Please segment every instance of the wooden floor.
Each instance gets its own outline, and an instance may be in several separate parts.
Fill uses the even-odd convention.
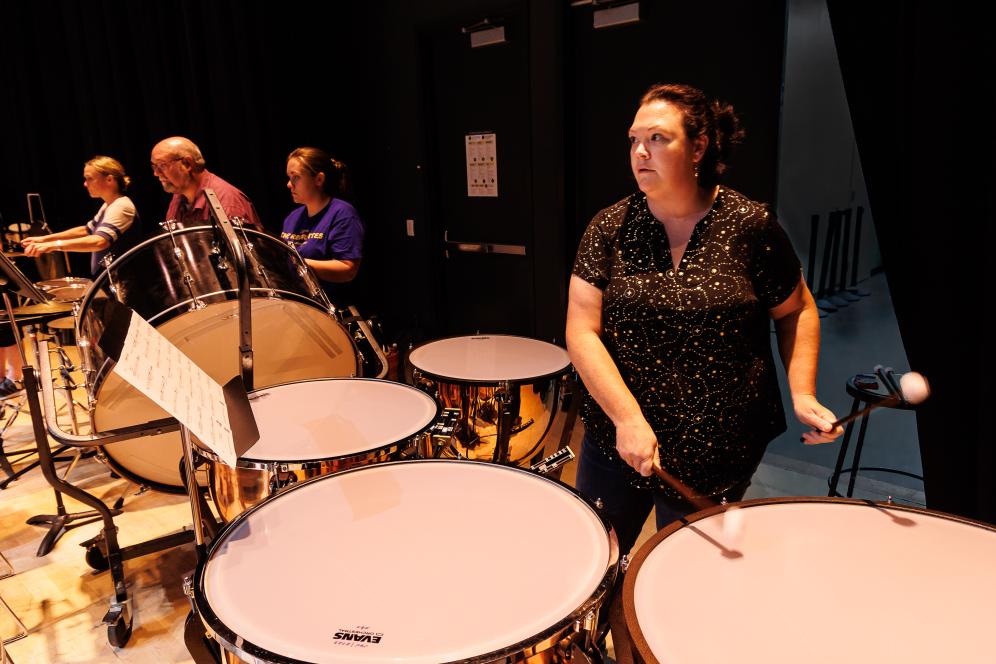
[[[61,537],[54,549],[44,557],[35,556],[46,529],[24,523],[31,516],[55,513],[54,494],[37,467],[0,492],[0,550],[16,573],[0,581],[0,596],[29,631],[26,637],[6,645],[8,656],[17,664],[51,662],[191,662],[182,639],[182,624],[187,612],[187,601],[181,587],[183,576],[192,570],[195,560],[191,544],[124,563],[134,617],[134,633],[125,649],[112,649],[108,644],[106,630],[100,623],[109,606],[112,589],[110,572],[96,572],[86,563],[80,543],[96,535],[102,529],[99,521],[71,529]],[[122,547],[190,526],[190,509],[185,497],[148,492],[136,496],[137,487],[119,479],[113,479],[106,467],[93,458],[81,461],[68,476],[73,483],[110,504],[124,494],[126,511],[115,519]],[[34,446],[27,412],[20,414],[4,438],[5,451]],[[20,631],[10,615],[0,605],[0,629],[6,639]],[[66,509],[72,513],[89,509],[72,499],[66,499]],[[32,460],[33,456],[14,466],[16,470]]]
[[[183,623],[190,606],[182,591],[183,576],[191,573],[196,562],[192,543],[125,562],[125,573],[134,616],[133,633],[125,649],[112,648],[108,643],[106,628],[100,624],[112,597],[111,572],[95,572],[85,560],[81,543],[97,534],[102,527],[98,521],[69,530],[46,557],[35,556],[46,529],[24,523],[31,516],[55,513],[54,494],[37,467],[0,492],[0,550],[16,572],[0,581],[0,596],[27,629],[27,636],[6,645],[8,656],[17,664],[114,662],[169,663],[193,662],[183,642]],[[115,518],[122,547],[191,527],[190,507],[185,497],[149,491],[138,493],[138,487],[111,476],[109,469],[94,458],[85,459],[73,468],[68,479],[110,505],[121,496],[125,497],[124,512]],[[4,437],[4,448],[8,453],[35,445],[26,408],[16,419]],[[0,604],[0,631],[6,639],[18,633],[18,626]],[[563,426],[563,416],[557,418],[549,434],[553,441],[559,440]],[[562,479],[573,485],[576,462],[567,466]],[[84,505],[68,498],[65,505],[71,513],[86,509]],[[579,422],[571,438],[576,451],[582,430]],[[15,465],[16,470],[37,457],[32,456]],[[650,521],[641,542],[653,532]],[[5,571],[0,559],[0,576]]]

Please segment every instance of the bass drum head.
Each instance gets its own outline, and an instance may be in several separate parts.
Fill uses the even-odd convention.
[[[272,662],[435,664],[457,661],[517,661],[528,645],[539,645],[598,605],[614,579],[618,552],[610,528],[590,506],[564,485],[521,469],[475,462],[421,460],[371,465],[302,483],[246,512],[221,533],[197,571],[195,596],[198,612],[223,643],[248,655],[248,660]],[[293,595],[293,610],[288,610],[288,591]],[[270,583],[276,569],[281,582]]]
[[[734,505],[735,517],[710,508],[662,530],[639,549],[627,572],[623,589],[624,614],[641,661],[692,664],[727,662],[776,664],[836,664],[841,661],[922,663],[951,662],[981,664],[994,661],[992,630],[993,603],[996,593],[996,527],[949,515],[901,506],[839,499],[789,498],[756,500]]]
[[[349,335],[335,319],[316,307],[284,299],[252,299],[254,389],[313,378],[352,376],[357,372],[357,357]],[[156,329],[217,382],[223,384],[239,373],[238,333],[237,324],[238,300],[212,304],[171,319]],[[137,438],[103,446],[110,464],[129,478],[164,491],[184,492],[179,470],[182,448],[178,432]],[[94,424],[96,431],[104,431],[170,416],[112,371],[105,374],[97,386]]]

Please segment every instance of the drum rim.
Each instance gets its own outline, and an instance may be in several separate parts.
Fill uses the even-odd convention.
[[[870,507],[877,507],[938,517],[948,520],[979,527],[996,533],[996,525],[945,512],[888,502],[838,497],[806,496],[785,496],[752,499],[713,507],[690,514],[683,519],[675,521],[656,533],[641,546],[629,564],[623,578],[622,599],[624,620],[633,646],[645,664],[661,664],[651,650],[637,618],[635,603],[635,586],[639,571],[643,564],[660,543],[668,537],[700,520],[719,514],[729,507],[746,508],[769,505],[800,503],[840,504]]]
[[[176,485],[164,484],[139,475],[126,467],[115,459],[112,455],[107,452],[106,445],[101,445],[97,447],[100,460],[112,469],[114,472],[133,483],[141,487],[146,487],[152,490],[164,493],[178,495],[187,495],[188,492],[184,485]]]
[[[528,469],[478,460],[415,459],[394,461],[350,468],[342,471],[316,477],[297,483],[251,507],[222,528],[199,561],[194,571],[192,601],[201,620],[225,649],[244,659],[291,664],[308,664],[307,662],[275,653],[259,646],[232,631],[217,615],[207,601],[204,585],[206,568],[216,552],[226,541],[229,534],[253,513],[289,492],[298,490],[313,483],[339,477],[346,474],[390,466],[430,463],[435,464],[474,464],[528,474],[556,485],[565,490],[579,500],[594,514],[605,530],[609,541],[609,561],[603,577],[587,600],[565,618],[538,634],[495,651],[442,664],[484,664],[490,662],[507,662],[510,655],[546,644],[552,645],[559,640],[559,636],[592,611],[602,608],[614,585],[618,572],[620,558],[617,538],[611,523],[593,501],[584,496],[576,489],[559,480]]]
[[[302,383],[311,383],[331,381],[360,381],[380,383],[411,390],[423,396],[433,404],[435,413],[423,427],[399,439],[380,446],[358,451],[350,454],[318,458],[278,461],[249,457],[238,457],[236,469],[269,470],[276,466],[282,470],[309,470],[330,462],[343,461],[355,458],[364,459],[391,450],[420,435],[431,428],[441,413],[439,402],[423,391],[404,383],[374,378],[352,377],[323,377],[321,378],[296,380],[255,389],[249,395],[266,390]],[[194,448],[197,454],[216,463],[221,463],[220,457],[211,450],[195,444]]]
[[[116,258],[102,270],[94,275],[90,287],[79,302],[79,319],[83,320],[83,315],[96,292],[98,283],[108,280],[108,272],[113,268],[139,251],[166,237],[185,234],[196,231],[213,230],[215,226],[209,225],[200,225],[181,228],[170,232],[165,231],[157,235],[151,236],[130,248],[124,253]],[[245,231],[260,234],[259,232],[252,229],[241,229]]]
[[[161,311],[154,316],[145,320],[155,327],[175,319],[177,310],[181,316],[193,310],[195,301],[207,306],[229,302],[238,301],[238,289],[224,289],[200,295],[196,298],[189,298],[178,302],[174,305]],[[281,300],[292,300],[302,304],[315,305],[316,301],[300,294],[280,289],[257,287],[250,287],[250,293],[264,293],[271,294],[278,293],[288,297],[274,298]],[[265,300],[269,297],[257,297],[251,299]],[[325,312],[325,308],[313,307]]]
[[[486,386],[497,387],[504,383],[508,383],[516,385],[527,385],[564,375],[570,371],[572,364],[568,355],[567,363],[561,370],[522,379],[477,380],[467,379],[457,379],[453,377],[435,373],[417,366],[410,358],[414,352],[426,346],[436,343],[454,339],[482,337],[505,337],[523,339],[555,347],[567,353],[566,349],[555,344],[538,339],[519,335],[482,333],[470,335],[455,335],[439,338],[424,342],[412,348],[407,355],[407,360],[421,376],[436,381],[456,385]]]
[[[134,254],[155,243],[169,237],[188,234],[201,231],[214,231],[215,227],[211,225],[194,226],[184,227],[171,232],[165,232],[147,238],[118,257],[114,259],[112,263],[93,277],[90,287],[80,302],[80,319],[88,308],[97,284],[108,280],[108,272],[115,267],[122,264]],[[264,233],[248,228],[241,228],[239,232],[245,232],[272,240],[292,255],[297,255],[293,250],[280,240]],[[316,300],[295,294],[299,297],[314,304],[323,311],[327,309]],[[263,288],[267,291],[272,290]]]

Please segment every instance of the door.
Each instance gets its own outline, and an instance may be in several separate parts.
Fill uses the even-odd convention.
[[[440,244],[432,260],[437,286],[437,337],[490,332],[533,336],[535,325],[532,180],[528,13],[526,4],[520,4],[500,15],[479,16],[422,34],[420,50],[423,76],[426,177],[430,231]],[[468,136],[475,145],[493,140],[494,170],[473,168],[474,175],[487,175],[486,187],[478,187],[484,195],[471,195],[468,179]],[[472,48],[470,34],[461,30],[479,23],[486,18],[490,23],[481,37],[494,39],[500,26],[505,41]],[[475,154],[488,155],[486,143]]]

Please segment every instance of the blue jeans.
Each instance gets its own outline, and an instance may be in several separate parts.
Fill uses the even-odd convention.
[[[576,478],[576,487],[581,494],[593,501],[599,499],[603,502],[603,512],[614,526],[619,543],[620,556],[627,555],[639,536],[652,508],[656,510],[656,525],[658,530],[698,510],[692,504],[679,499],[670,499],[661,491],[636,488],[631,485],[632,475],[627,464],[620,459],[610,459],[586,433],[583,441]],[[726,493],[729,500],[739,500],[749,485],[749,480]]]

